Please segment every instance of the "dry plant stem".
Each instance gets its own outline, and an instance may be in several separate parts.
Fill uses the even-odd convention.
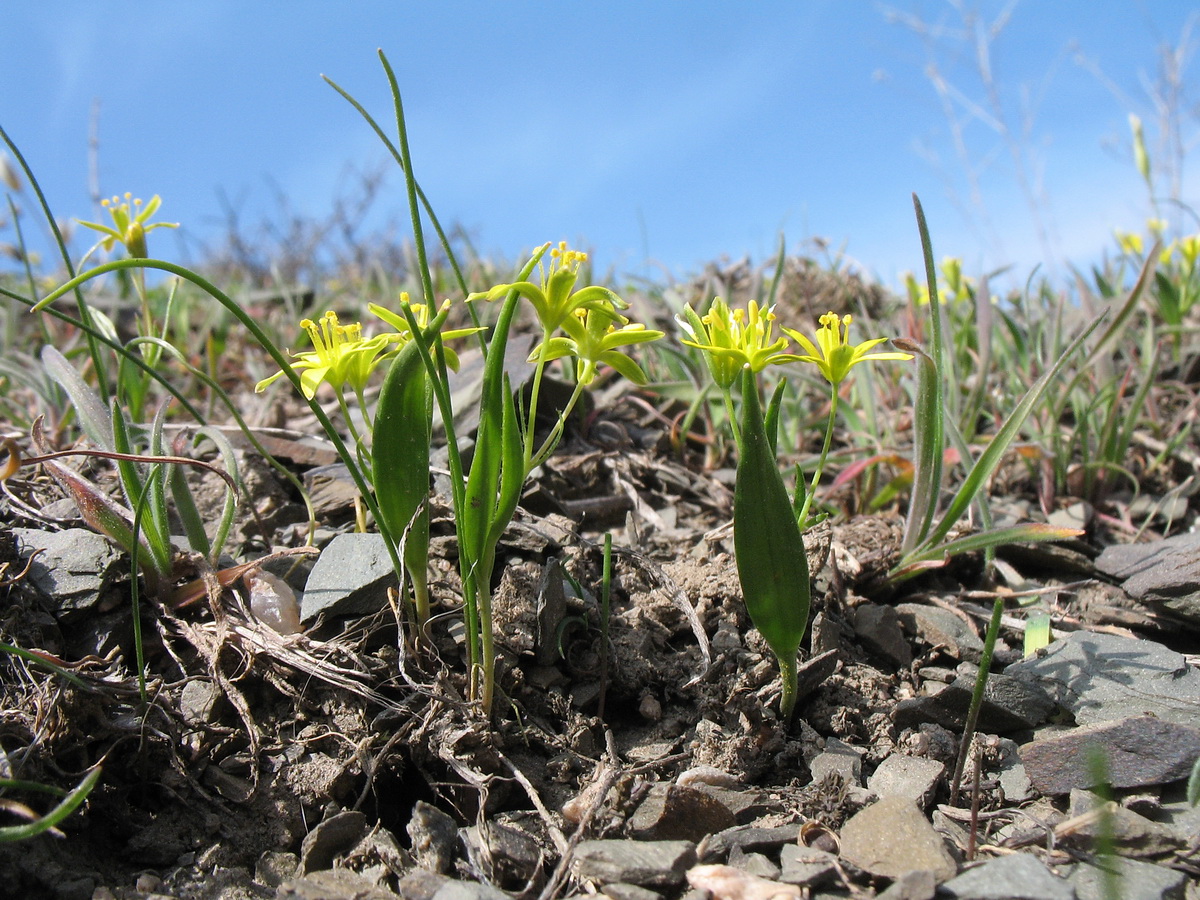
[[[972,790],[971,816],[967,854],[967,861],[973,861],[977,853],[980,798],[981,800],[981,769],[982,753],[977,751],[974,755]]]
[[[950,789],[950,802],[952,806],[957,804],[963,771],[977,725],[996,642],[998,637],[1004,606],[1004,599],[998,596],[994,602],[992,615],[986,635],[975,686],[965,725]]]
[[[571,836],[557,866],[539,896],[537,900],[555,900],[568,875],[573,859],[574,850],[587,832],[595,815],[603,805],[611,788],[624,773],[622,769],[614,735],[611,730],[606,728],[605,733],[607,759],[601,763],[594,800],[582,817],[576,829]]]

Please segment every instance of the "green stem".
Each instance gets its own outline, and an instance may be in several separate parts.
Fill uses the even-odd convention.
[[[564,408],[561,412],[551,432],[536,454],[529,458],[525,468],[526,476],[552,453],[561,439],[565,424],[585,389],[583,384],[577,382],[572,394]]]
[[[808,514],[821,479],[831,445],[839,401],[837,385],[833,385],[831,393],[831,399],[830,412],[821,452],[811,480],[810,487],[797,518],[800,529],[804,531],[809,522]]]
[[[740,458],[743,446],[742,439],[741,430],[738,422],[738,418],[735,413],[731,390],[727,387],[721,389],[722,390],[727,416],[739,453]]]
[[[544,369],[547,362],[545,358],[547,345],[551,338],[550,330],[543,329],[543,336],[531,384],[529,407],[527,414],[527,420],[523,442],[527,473],[536,466],[532,461],[534,457],[533,448],[535,437],[536,416],[539,404],[540,390]]]
[[[783,689],[780,708],[782,720],[785,730],[790,727],[796,706],[798,690],[798,665],[796,656],[793,654],[790,659],[780,656],[776,656],[779,663]]]
[[[1004,606],[1004,601],[1001,596],[995,600],[988,630],[986,634],[978,672],[960,744],[959,753],[951,784],[951,793],[950,802],[953,807],[957,802],[961,780],[972,739],[976,729],[989,675],[995,646],[998,638]]]

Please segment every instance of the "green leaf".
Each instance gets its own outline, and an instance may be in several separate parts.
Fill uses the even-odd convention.
[[[78,808],[86,799],[99,780],[102,770],[98,765],[50,812],[36,821],[16,826],[8,826],[0,828],[0,842],[9,842],[26,839],[43,833],[53,828]]]
[[[810,587],[806,553],[793,508],[766,433],[754,373],[746,367],[742,376],[743,411],[741,456],[737,468],[734,502],[734,543],[739,579],[750,618],[779,660],[784,677],[783,717],[789,720],[795,703],[795,674],[796,658],[807,623],[810,603]]]
[[[97,447],[107,450],[113,450],[113,428],[105,405],[98,394],[85,382],[78,372],[56,348],[48,344],[41,349],[41,361],[47,372],[65,391],[86,435]]]
[[[408,342],[392,361],[379,396],[373,434],[372,467],[377,503],[388,537],[402,546],[404,564],[414,584],[414,596],[422,598],[428,577],[429,518],[427,500],[430,488],[430,451],[432,404],[432,388],[416,342]],[[417,619],[421,626],[428,617],[428,604],[417,603]]]
[[[916,404],[914,478],[909,511],[902,543],[903,551],[910,551],[924,541],[932,524],[941,490],[942,456],[944,445],[944,382],[946,371],[941,306],[938,300],[937,278],[929,229],[919,200],[914,193],[913,201],[921,241],[926,274],[932,335],[929,355],[920,354],[922,361],[918,368],[918,392]]]
[[[1027,658],[1035,654],[1039,650],[1049,645],[1051,641],[1051,617],[1045,613],[1040,613],[1030,617],[1027,621],[1024,639],[1024,656]]]

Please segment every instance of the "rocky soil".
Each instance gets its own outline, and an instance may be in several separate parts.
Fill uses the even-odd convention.
[[[1200,752],[1200,537],[1175,525],[1173,538],[1148,529],[1135,541],[1120,527],[1121,497],[1100,513],[1080,502],[1055,513],[1086,530],[1086,537],[1051,549],[1010,548],[990,567],[971,557],[894,588],[883,577],[896,558],[901,521],[888,514],[814,528],[808,549],[816,586],[797,720],[788,728],[776,716],[780,689],[773,658],[741,606],[729,531],[732,474],[676,450],[651,406],[613,395],[541,470],[504,540],[496,605],[502,695],[489,724],[465,702],[452,521],[442,475],[434,508],[434,616],[428,648],[407,646],[388,592],[393,578],[375,536],[353,533],[353,494],[330,451],[301,427],[263,430],[273,452],[305,475],[319,512],[318,554],[302,553],[304,509],[271,470],[247,455],[253,513],[242,522],[239,546],[275,555],[245,591],[214,591],[176,609],[143,598],[140,610],[148,704],[140,701],[127,560],[82,525],[50,485],[31,474],[2,501],[0,639],[65,663],[73,683],[22,657],[0,657],[0,774],[69,788],[99,762],[104,775],[84,807],[52,834],[0,847],[0,895],[78,900],[137,897],[351,899],[606,895],[614,900],[795,898],[1200,898],[1200,812],[1185,802],[1185,782]],[[1008,602],[977,733],[957,773],[965,718],[995,597]],[[1055,628],[1050,647],[1022,658],[1025,608],[1050,610]],[[602,534],[614,534],[613,606],[603,642],[599,595]],[[1036,517],[1015,481],[995,504],[1002,514]]]

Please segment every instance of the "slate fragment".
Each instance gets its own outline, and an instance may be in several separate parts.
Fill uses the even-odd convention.
[[[1188,533],[1148,543],[1112,545],[1106,548],[1095,561],[1096,569],[1119,581],[1126,592],[1151,607],[1183,622],[1193,628],[1200,628],[1200,533]]]
[[[1034,787],[1045,795],[1069,794],[1072,789],[1095,786],[1090,770],[1090,756],[1094,748],[1103,752],[1106,762],[1108,783],[1120,789],[1164,784],[1186,778],[1200,753],[1200,729],[1180,725],[1150,716],[1137,716],[1093,726],[1077,728],[1066,733],[1032,741],[1019,749],[1020,758]]]
[[[337,536],[322,550],[309,575],[301,602],[301,620],[307,624],[323,613],[328,616],[372,614],[385,606],[387,589],[398,582],[383,537],[379,534],[345,533]]]
[[[1052,873],[1045,864],[1029,853],[1017,853],[998,858],[963,873],[940,887],[939,894],[957,900],[1075,900],[1075,893],[1070,883]]]
[[[574,856],[575,871],[579,877],[603,883],[619,882],[648,887],[674,887],[683,883],[686,871],[696,863],[696,847],[691,841],[658,841],[608,840],[584,840],[577,846]]]
[[[1085,725],[1148,714],[1170,722],[1200,727],[1200,671],[1190,668],[1182,655],[1150,640],[1123,637],[1111,634],[1080,631],[1053,643],[1037,655],[1009,666],[1005,674],[1035,680],[1064,708],[1072,714],[1078,724]]]
[[[882,799],[854,815],[843,827],[840,835],[842,859],[874,875],[894,879],[913,871],[924,870],[933,872],[937,881],[942,882],[954,876],[957,870],[955,862],[921,809],[911,800],[901,797],[891,797]]]
[[[643,840],[687,840],[697,842],[708,836],[736,826],[735,814],[714,796],[696,789],[677,785],[655,784],[630,818],[627,826],[631,836]]]
[[[1033,680],[1010,677],[1011,665],[1005,674],[991,673],[988,679],[980,712],[979,729],[985,732],[1001,734],[1034,728],[1048,719],[1055,705],[1052,697]],[[956,680],[937,693],[903,700],[895,707],[893,720],[898,729],[913,728],[932,722],[953,730],[961,730],[965,722],[975,684],[975,678],[961,675]]]

